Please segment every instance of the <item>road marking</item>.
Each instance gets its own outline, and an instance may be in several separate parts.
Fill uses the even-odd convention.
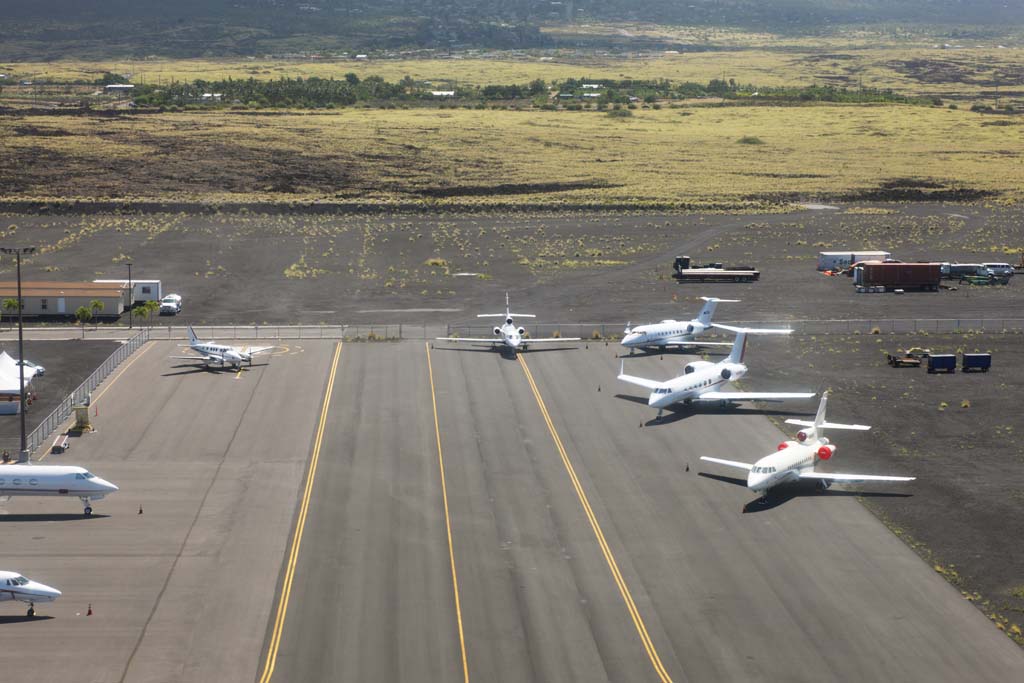
[[[151,348],[156,345],[150,342],[146,342],[141,350],[126,364],[119,371],[103,388],[95,397],[90,399],[90,407],[94,406],[99,400],[120,377],[143,355]],[[37,459],[37,463],[43,460],[51,451],[46,451]]]
[[[324,395],[321,413],[313,448],[307,479],[293,536],[291,548],[281,589],[278,607],[264,669],[259,683],[268,683],[273,675],[290,596],[298,555],[308,511],[326,424],[327,417],[342,346],[342,342],[338,342],[336,348]]]
[[[626,605],[638,634],[655,671],[663,683],[672,683],[672,679],[665,668],[648,633],[642,617],[634,601],[590,504],[588,499],[558,434],[537,386],[522,354],[517,354],[519,362],[528,380],[544,419],[594,533],[621,595]]]
[[[463,671],[463,679],[465,683],[469,682],[468,664],[461,610],[461,606],[454,553],[447,493],[444,463],[439,426],[436,396],[430,352],[430,345],[427,341],[425,345],[427,355],[435,428],[441,484],[449,553],[453,583],[455,608],[457,619]]]

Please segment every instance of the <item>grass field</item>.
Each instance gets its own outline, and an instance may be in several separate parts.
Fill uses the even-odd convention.
[[[864,198],[891,191],[891,198],[958,198],[949,192],[963,190],[967,199],[989,193],[1003,201],[1019,201],[1024,177],[1018,151],[1024,147],[1024,127],[1017,119],[935,107],[839,105],[804,107],[719,107],[638,109],[627,119],[596,112],[435,109],[359,109],[310,113],[186,112],[117,117],[11,116],[0,118],[0,186],[5,200],[29,198],[153,198],[198,201],[268,201],[327,200],[362,203],[418,203],[426,205],[647,205],[740,208],[798,198]]]

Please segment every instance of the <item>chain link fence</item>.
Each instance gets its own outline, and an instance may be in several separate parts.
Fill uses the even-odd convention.
[[[91,375],[60,403],[26,438],[28,453],[34,453],[39,447],[72,413],[74,406],[85,404],[92,391],[100,384],[126,359],[150,339],[150,330],[145,328],[116,349]]]

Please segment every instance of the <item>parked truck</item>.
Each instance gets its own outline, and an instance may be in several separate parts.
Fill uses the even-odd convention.
[[[847,269],[853,264],[860,261],[884,261],[891,258],[891,253],[886,251],[836,251],[820,252],[818,258],[817,271],[835,271]]]
[[[941,263],[895,263],[867,262],[855,268],[854,277],[854,284],[859,286],[868,287],[884,286],[886,290],[903,289],[915,289],[927,291],[938,291],[941,278]]]
[[[688,282],[749,282],[759,280],[760,272],[751,266],[736,266],[727,268],[721,263],[711,263],[700,266],[694,267],[689,256],[676,256],[673,266],[674,272],[672,277],[682,284]]]

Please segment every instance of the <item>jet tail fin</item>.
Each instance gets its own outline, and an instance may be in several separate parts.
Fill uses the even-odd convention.
[[[867,425],[834,423],[828,422],[826,418],[827,398],[828,394],[826,391],[822,396],[814,421],[810,421],[794,419],[787,419],[785,423],[806,427],[814,427],[814,433],[820,435],[824,429],[840,429],[865,431],[871,428]]]
[[[715,297],[700,297],[705,303],[697,317],[697,321],[707,326],[711,324],[711,320],[718,303],[729,302],[739,302],[739,300],[722,299]]]

